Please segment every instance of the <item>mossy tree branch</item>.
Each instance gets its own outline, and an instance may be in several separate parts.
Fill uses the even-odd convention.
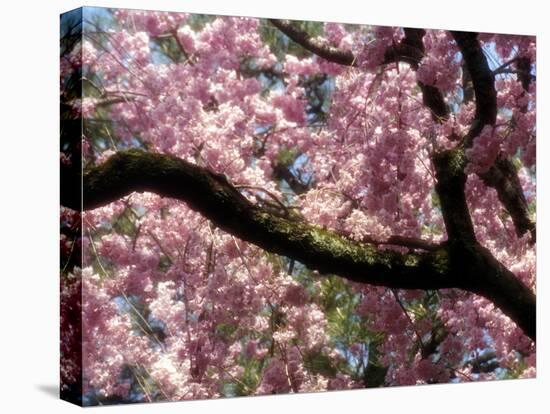
[[[432,290],[444,288],[458,288],[478,293],[492,300],[534,339],[535,335],[534,323],[535,295],[493,258],[484,253],[476,243],[444,243],[433,251],[401,253],[389,250],[381,251],[372,245],[355,242],[333,232],[299,220],[276,215],[251,203],[224,176],[172,156],[134,150],[118,152],[102,164],[85,171],[82,178],[83,198],[79,192],[62,192],[61,204],[69,208],[89,210],[105,205],[133,192],[152,192],[165,197],[181,200],[225,231],[271,252],[292,258],[323,274],[332,273],[356,282],[402,289],[419,289]],[[69,168],[62,171],[62,176],[77,171]],[[526,299],[518,302],[518,295]],[[80,178],[74,178],[70,181],[78,182]]]

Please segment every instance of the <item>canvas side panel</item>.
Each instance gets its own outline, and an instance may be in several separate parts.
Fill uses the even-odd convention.
[[[82,195],[81,180],[82,163],[81,144],[82,127],[81,110],[82,84],[82,8],[60,15],[60,184],[61,196],[60,219],[60,399],[82,406],[82,285],[81,281],[82,265],[82,230],[81,199]],[[77,200],[77,202],[66,203],[66,200]],[[72,208],[65,207],[70,204]]]

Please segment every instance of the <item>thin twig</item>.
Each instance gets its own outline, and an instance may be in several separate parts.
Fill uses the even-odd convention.
[[[255,190],[263,192],[266,194],[276,202],[278,206],[279,206],[285,211],[288,216],[289,212],[289,207],[287,206],[276,196],[271,192],[259,186],[247,185],[236,185],[235,188],[238,189],[244,189]]]
[[[408,313],[408,312],[401,301],[396,290],[394,289],[390,289],[394,296],[397,302],[411,325],[413,330],[419,341],[422,349],[425,347],[423,340],[414,323],[414,322]]]

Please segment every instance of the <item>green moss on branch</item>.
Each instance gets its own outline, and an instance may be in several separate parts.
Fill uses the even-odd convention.
[[[117,200],[130,193],[147,191],[182,201],[223,230],[270,252],[290,257],[323,274],[335,274],[355,282],[401,289],[425,289],[458,288],[481,294],[490,299],[520,325],[534,339],[534,294],[474,241],[466,243],[457,232],[450,241],[428,251],[403,253],[388,249],[382,250],[373,245],[358,242],[301,220],[278,216],[249,202],[225,177],[172,156],[130,150],[117,153],[104,163],[88,170],[83,174],[84,210],[93,209]],[[452,225],[464,229],[460,222],[464,217],[464,193],[456,190],[463,188],[464,174],[450,174],[454,164],[443,156],[436,165],[439,180],[438,191],[446,221],[460,220]],[[67,196],[62,199],[62,204],[78,210],[81,199]],[[520,300],[516,302],[518,289]]]

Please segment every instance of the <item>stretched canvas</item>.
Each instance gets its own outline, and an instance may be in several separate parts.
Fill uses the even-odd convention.
[[[84,7],[61,15],[60,93],[61,243],[61,398],[82,406],[232,397],[535,377],[536,371],[535,245],[536,241],[536,41],[532,36],[275,19]]]

